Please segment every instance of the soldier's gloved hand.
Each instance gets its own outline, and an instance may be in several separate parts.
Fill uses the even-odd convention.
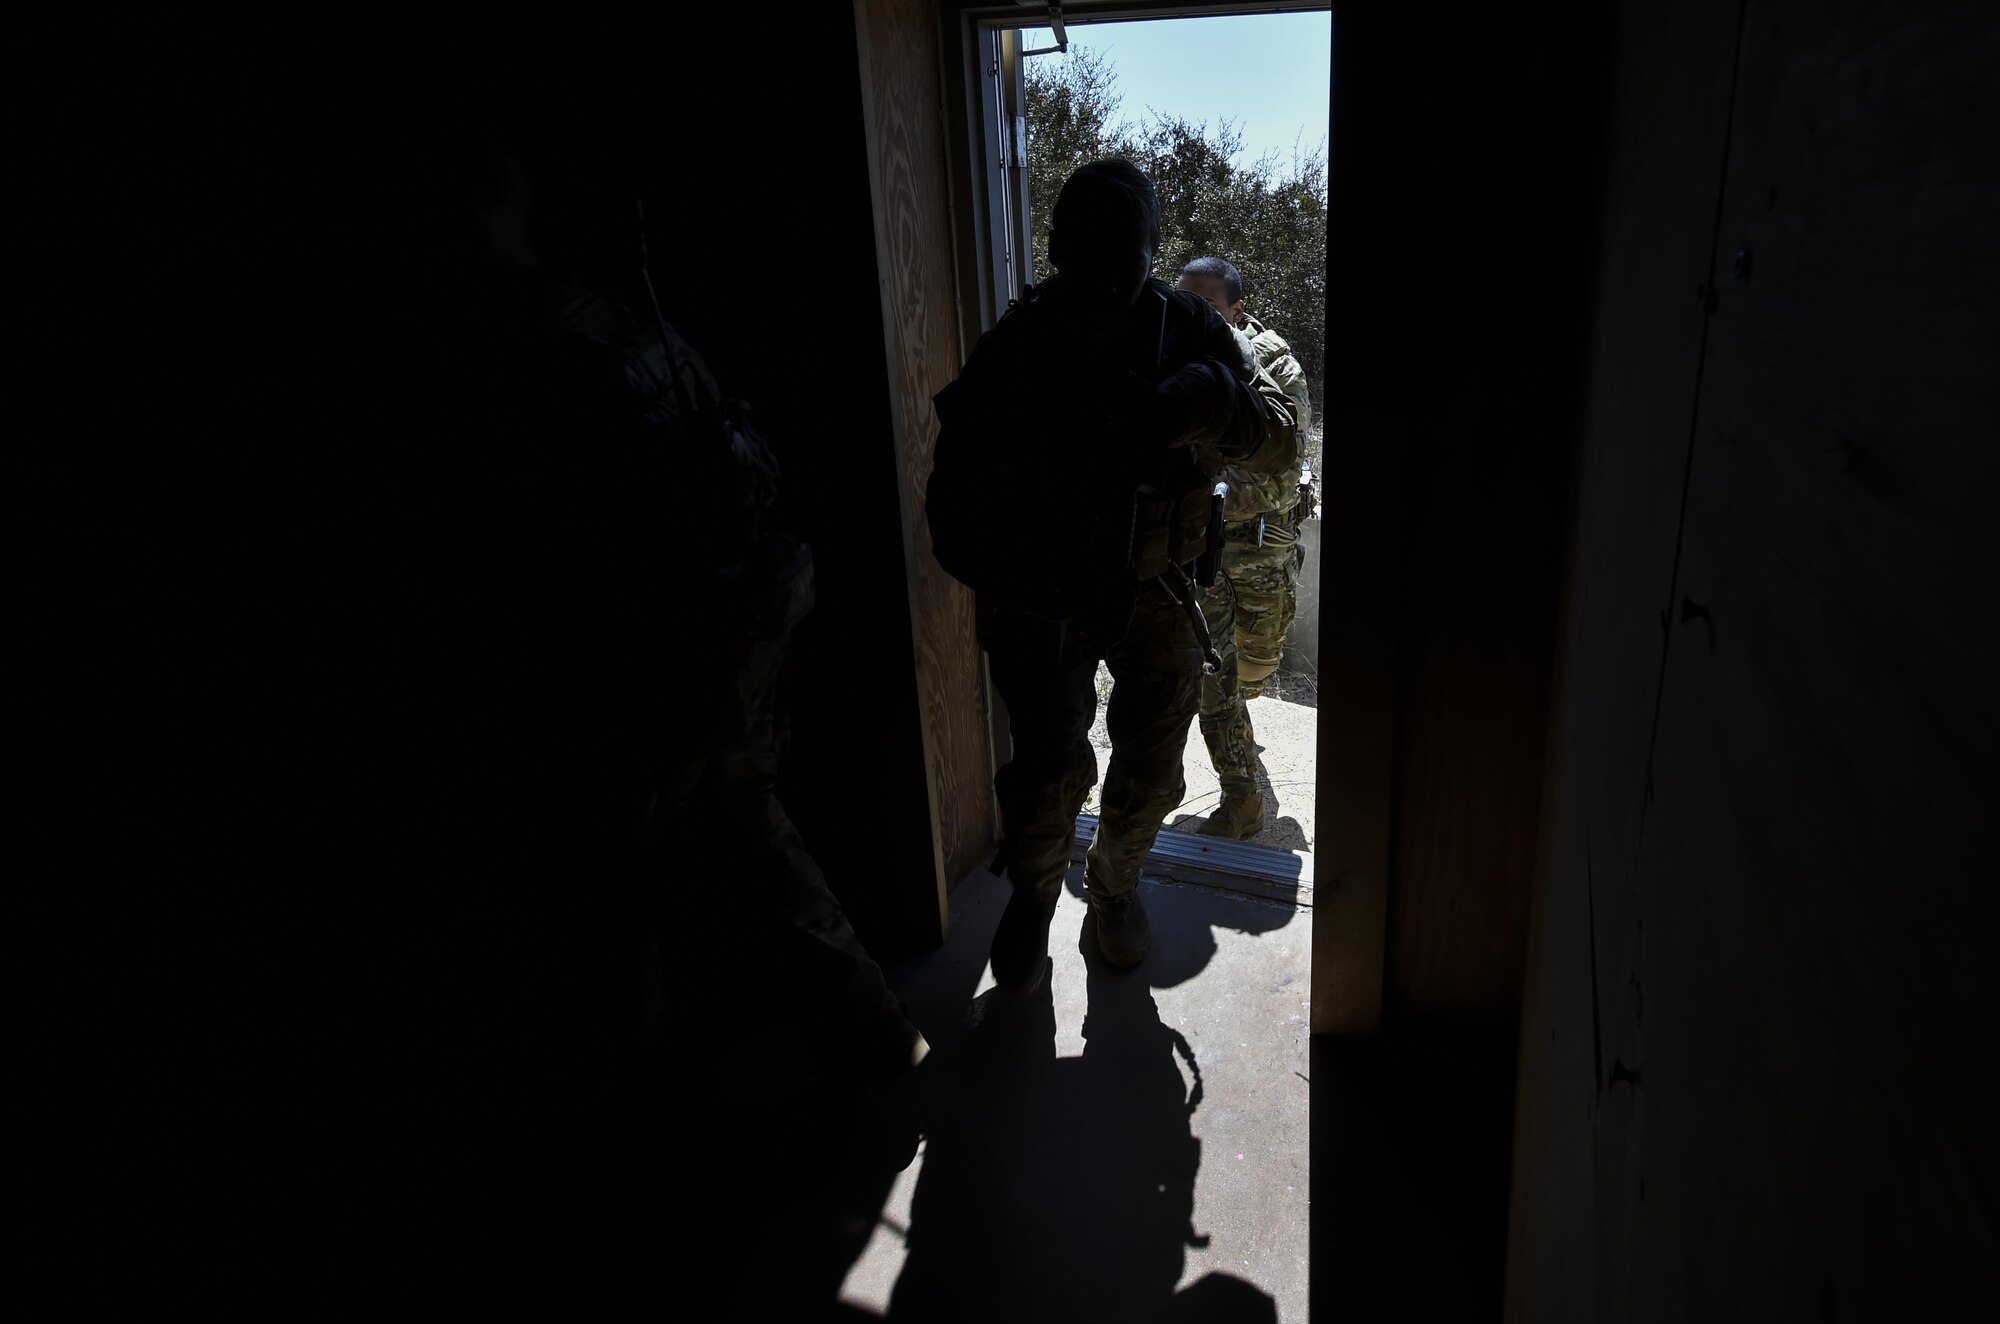
[[[1183,445],[1205,430],[1212,420],[1225,387],[1217,378],[1216,369],[1207,363],[1197,363],[1184,366],[1159,384],[1155,393],[1155,431],[1167,448]]]

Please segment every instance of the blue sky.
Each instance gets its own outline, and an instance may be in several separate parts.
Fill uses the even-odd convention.
[[[1288,164],[1296,140],[1301,151],[1310,151],[1328,136],[1331,16],[1326,12],[1067,25],[1071,51],[1083,47],[1105,54],[1117,75],[1115,89],[1122,98],[1120,116],[1136,123],[1152,112],[1214,123],[1226,117],[1237,124],[1245,140],[1241,161],[1255,160],[1265,149],[1275,149]],[[1052,30],[1025,29],[1028,49],[1055,45]],[[1069,56],[1052,54],[1034,57],[1036,62],[1065,60]]]

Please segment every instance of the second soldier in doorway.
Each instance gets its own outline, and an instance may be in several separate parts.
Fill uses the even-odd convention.
[[[1222,663],[1220,670],[1203,678],[1199,724],[1221,787],[1221,800],[1202,829],[1203,834],[1242,840],[1254,837],[1264,826],[1266,806],[1256,780],[1254,731],[1247,706],[1276,671],[1297,607],[1297,581],[1304,554],[1299,542],[1301,522],[1311,514],[1311,488],[1300,460],[1284,471],[1256,473],[1234,465],[1223,471],[1229,488],[1219,576],[1204,592],[1203,605]],[[1251,340],[1260,367],[1285,389],[1302,442],[1309,426],[1311,409],[1303,368],[1282,337],[1245,312],[1242,283],[1235,266],[1218,257],[1202,257],[1185,265],[1176,287],[1201,296]]]
[[[942,429],[926,500],[935,553],[945,569],[980,594],[981,640],[1010,720],[1012,758],[996,774],[1005,867],[1014,889],[992,944],[993,977],[1010,992],[1033,991],[1046,977],[1048,932],[1071,856],[1077,814],[1098,772],[1090,742],[1100,659],[1114,677],[1107,718],[1113,752],[1085,877],[1096,944],[1107,962],[1134,965],[1150,950],[1150,930],[1137,890],[1140,867],[1166,816],[1184,798],[1183,755],[1206,664],[1216,665],[1194,582],[1219,516],[1212,489],[1225,464],[1253,474],[1286,474],[1296,462],[1299,437],[1283,389],[1258,369],[1249,342],[1205,302],[1150,276],[1160,239],[1155,190],[1137,166],[1115,158],[1083,166],[1066,181],[1053,209],[1050,256],[1059,273],[1027,291],[979,342],[960,377],[936,397]]]

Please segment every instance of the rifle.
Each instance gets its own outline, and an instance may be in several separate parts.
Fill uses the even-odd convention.
[[[1163,372],[1168,302],[1164,294],[1149,283],[1144,292],[1158,303],[1151,367],[1147,374],[1129,370],[1120,377],[1125,389],[1117,393],[1107,429],[1111,443],[1105,448],[1119,478],[1111,516],[1113,529],[1122,528],[1122,538],[1114,542],[1110,564],[1128,573],[1133,569],[1136,555],[1137,514],[1142,495],[1153,487],[1146,479],[1130,479],[1134,468],[1143,473],[1156,468],[1160,459],[1143,427],[1134,426],[1149,418]]]

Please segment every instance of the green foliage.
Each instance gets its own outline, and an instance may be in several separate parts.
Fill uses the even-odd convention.
[[[1155,273],[1169,280],[1192,258],[1214,254],[1233,262],[1244,280],[1246,310],[1287,338],[1303,366],[1314,402],[1323,399],[1327,212],[1326,160],[1323,144],[1284,163],[1274,152],[1244,163],[1241,134],[1227,119],[1212,127],[1166,114],[1136,126],[1119,121],[1115,72],[1102,54],[1080,49],[1067,55],[1038,57],[1027,64],[1028,188],[1035,272],[1050,272],[1047,256],[1049,213],[1063,180],[1085,162],[1119,154],[1136,162],[1153,181],[1161,204],[1162,242]]]

